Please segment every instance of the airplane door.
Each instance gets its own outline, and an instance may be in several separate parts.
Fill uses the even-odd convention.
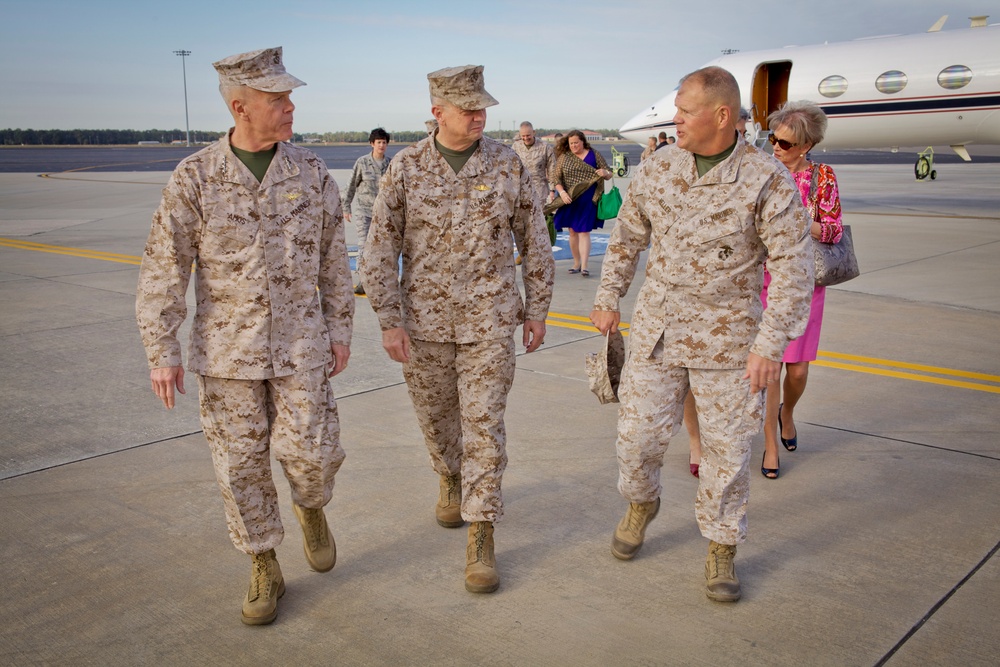
[[[787,99],[789,78],[792,65],[792,61],[778,61],[780,62],[764,63],[758,65],[754,73],[751,95],[752,109],[751,108],[752,119],[759,124],[762,130],[768,130],[767,116],[778,109]]]

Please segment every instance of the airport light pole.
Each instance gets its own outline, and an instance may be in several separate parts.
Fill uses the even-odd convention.
[[[188,104],[186,88],[186,68],[185,57],[191,55],[191,51],[185,50],[177,50],[172,52],[182,58],[182,67],[184,86],[185,116],[186,126],[186,145],[190,148],[190,135],[188,115]]]

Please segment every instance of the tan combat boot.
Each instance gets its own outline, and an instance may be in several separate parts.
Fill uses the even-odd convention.
[[[468,531],[467,564],[465,571],[465,586],[468,591],[474,593],[493,593],[499,586],[499,579],[495,560],[493,534],[493,524],[489,522],[471,522]]]
[[[657,500],[644,503],[630,503],[627,512],[616,528],[612,542],[612,552],[615,557],[622,560],[630,560],[636,555],[643,543],[645,531],[658,512],[660,505],[660,498],[655,499]]]
[[[460,474],[442,475],[440,479],[440,487],[439,498],[435,510],[436,518],[439,525],[450,528],[461,527],[465,523],[461,515],[461,505],[462,495]]]
[[[275,551],[272,549],[264,553],[252,555],[252,570],[250,587],[243,603],[242,614],[242,623],[249,625],[262,625],[271,623],[277,617],[277,607],[278,599],[285,593],[285,587],[281,571],[275,555]]]
[[[724,545],[711,541],[706,562],[706,579],[707,585],[706,594],[711,600],[726,602],[734,602],[739,600],[741,596],[741,587],[735,572],[734,560],[737,549],[735,545]]]
[[[322,508],[314,509],[305,508],[293,503],[293,508],[303,531],[303,547],[306,558],[311,568],[318,572],[326,572],[332,569],[336,562],[336,544],[330,531]]]

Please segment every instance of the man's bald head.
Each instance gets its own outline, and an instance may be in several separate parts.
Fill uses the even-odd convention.
[[[717,66],[710,66],[695,71],[683,77],[680,82],[682,86],[686,81],[699,85],[704,93],[706,101],[729,108],[731,116],[734,120],[738,118],[741,106],[740,91],[738,83],[735,78],[729,71]]]
[[[740,106],[739,88],[733,76],[727,71],[718,67],[709,67],[693,72],[682,79],[675,97],[676,112],[674,122],[680,148],[702,156],[716,155],[729,148],[736,140],[735,126]]]

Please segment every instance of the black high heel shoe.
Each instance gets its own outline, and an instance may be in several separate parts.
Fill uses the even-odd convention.
[[[797,434],[790,439],[786,439],[781,435],[782,429],[782,425],[780,413],[783,405],[783,403],[779,405],[778,421],[779,427],[779,438],[783,446],[789,451],[795,451],[797,448]]]
[[[763,456],[762,461],[761,472],[764,477],[768,479],[776,479],[779,477],[780,465],[780,459],[779,462],[779,467],[773,468],[774,469],[765,468],[763,464]],[[766,457],[766,451],[765,454]]]

